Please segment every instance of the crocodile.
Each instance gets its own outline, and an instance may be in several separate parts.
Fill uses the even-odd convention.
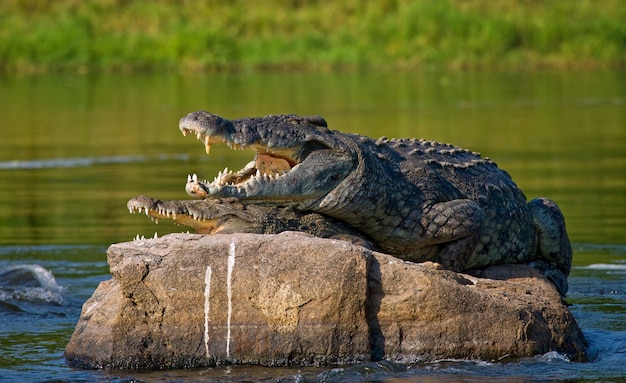
[[[244,204],[294,207],[302,211],[314,212],[344,222],[370,238],[378,248],[401,259],[414,262],[435,261],[452,270],[461,271],[485,268],[492,265],[510,263],[535,265],[553,281],[563,296],[567,290],[567,277],[571,269],[572,251],[565,227],[564,217],[556,203],[546,198],[536,198],[529,202],[508,174],[488,158],[472,151],[448,144],[422,139],[376,139],[329,129],[326,120],[319,116],[275,115],[230,120],[205,111],[197,111],[184,116],[178,124],[183,135],[193,134],[203,143],[208,155],[212,144],[226,143],[231,149],[252,149],[257,155],[242,169],[235,172],[226,169],[209,182],[198,179],[197,175],[188,176],[185,188],[188,194],[197,198],[234,198]]]
[[[178,224],[189,227],[201,234],[228,234],[241,233],[274,234],[286,231],[294,231],[303,232],[316,237],[343,240],[369,248],[374,249],[373,244],[365,236],[341,221],[316,213],[303,212],[291,207],[244,205],[232,199],[176,200],[161,200],[142,195],[128,200],[127,207],[131,214],[144,213],[158,223],[158,219],[171,220]]]

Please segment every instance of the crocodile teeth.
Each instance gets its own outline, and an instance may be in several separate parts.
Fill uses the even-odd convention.
[[[204,137],[205,150],[207,155],[211,154],[210,153],[210,146],[211,148],[210,140],[210,136],[208,135]]]
[[[242,146],[229,141],[227,141],[227,146],[232,150],[243,150],[243,148]]]
[[[255,168],[256,164],[256,161],[253,160],[246,164],[244,168],[242,170],[244,171]]]
[[[198,184],[198,178],[197,174],[194,173],[192,177],[192,181],[196,184]]]
[[[158,237],[157,232],[155,232],[154,235],[154,239],[157,239]]]

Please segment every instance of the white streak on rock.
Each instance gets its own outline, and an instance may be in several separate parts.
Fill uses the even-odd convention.
[[[205,299],[204,304],[204,340],[206,353],[206,357],[209,358],[210,356],[208,344],[209,340],[209,333],[208,329],[209,323],[210,295],[210,291],[212,271],[211,266],[207,266],[205,274],[205,288],[204,295]]]
[[[232,303],[232,272],[234,267],[235,261],[235,244],[233,240],[230,244],[227,273],[227,284],[228,306],[227,329],[226,351],[227,357],[230,357],[230,349],[231,327]]]

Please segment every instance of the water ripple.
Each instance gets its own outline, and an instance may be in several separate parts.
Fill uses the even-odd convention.
[[[626,264],[610,264],[598,263],[596,264],[592,264],[585,266],[578,266],[575,268],[580,269],[600,270],[611,271],[626,271]]]
[[[165,161],[166,160],[178,160],[185,161],[189,159],[189,156],[185,154],[165,154],[151,157],[140,155],[114,156],[90,157],[57,158],[45,159],[23,160],[4,161],[0,163],[0,170],[31,169],[54,168],[67,168],[84,167],[102,164],[129,163],[143,162],[151,160]]]
[[[622,244],[608,244],[586,243],[572,243],[572,246],[575,251],[584,252],[593,252],[601,251],[616,255],[626,254],[626,245]]]

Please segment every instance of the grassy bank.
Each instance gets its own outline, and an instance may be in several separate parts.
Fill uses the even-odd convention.
[[[400,68],[442,67],[457,69],[469,68],[606,67],[624,66],[626,59],[626,3],[621,0],[555,0],[551,1],[511,0],[494,1],[462,0],[413,1],[391,0],[365,2],[360,0],[318,1],[275,0],[151,1],[94,0],[90,1],[62,0],[2,0],[0,4],[0,72],[60,71],[201,70],[275,69]]]

